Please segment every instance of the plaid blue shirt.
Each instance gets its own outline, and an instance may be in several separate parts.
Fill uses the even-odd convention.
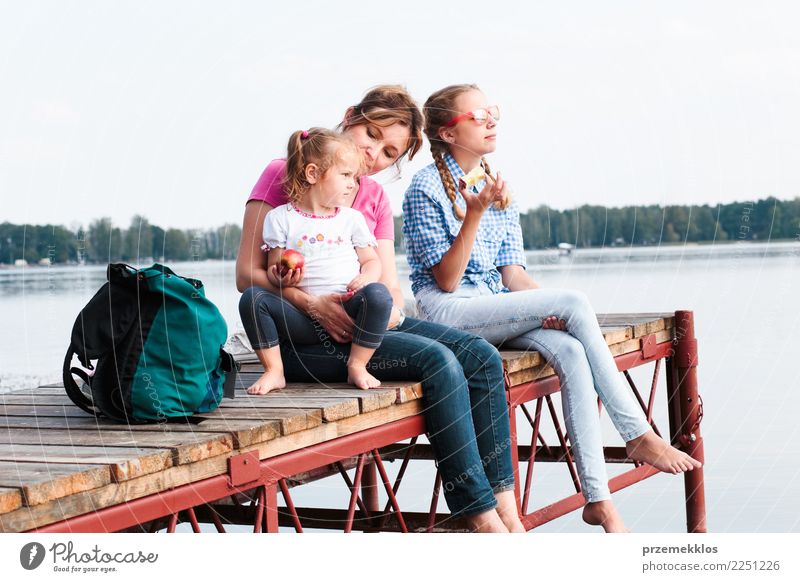
[[[403,205],[403,231],[411,274],[412,290],[415,294],[428,287],[437,285],[431,270],[451,247],[461,227],[461,223],[456,217],[434,162],[415,174],[405,194]],[[526,266],[518,207],[514,201],[504,210],[499,210],[492,206],[483,213],[472,252],[461,283],[472,283],[485,282],[495,294],[506,291],[497,268],[508,265]],[[444,160],[456,183],[465,173],[450,154],[446,154]],[[456,204],[466,211],[466,203],[458,191]],[[477,194],[485,185],[484,180],[471,189]]]

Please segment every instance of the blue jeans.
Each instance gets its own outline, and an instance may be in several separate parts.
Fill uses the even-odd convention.
[[[501,359],[496,349],[480,337],[444,326],[407,317],[401,326],[385,333],[383,340],[368,364],[368,371],[382,381],[421,381],[423,388],[423,409],[428,434],[442,479],[442,488],[450,511],[455,515],[467,516],[493,509],[497,504],[494,493],[513,489],[514,481],[508,413]],[[280,345],[287,381],[323,383],[344,382],[347,377],[346,363],[351,344],[340,344],[328,339],[321,345],[293,345],[283,340]],[[252,302],[260,294],[245,292],[240,301],[240,313],[254,313]],[[297,309],[286,301],[286,309]]]
[[[263,349],[278,346],[282,337],[296,344],[322,344],[327,337],[327,333],[321,325],[278,295],[260,287],[251,287],[246,289],[240,302],[240,315],[247,334],[254,349]],[[347,313],[354,321],[353,344],[369,348],[377,348],[380,344],[390,318],[393,300],[386,286],[381,283],[370,283],[357,291],[352,297],[341,304]]]
[[[538,289],[495,294],[485,285],[462,284],[455,293],[446,293],[431,287],[422,290],[416,297],[419,308],[426,318],[480,335],[492,343],[512,348],[539,351],[557,373],[562,387],[562,404],[565,421],[570,434],[583,493],[588,502],[610,499],[596,399],[599,395],[616,429],[626,442],[644,434],[650,427],[642,411],[623,382],[600,328],[595,314],[586,295],[578,291],[554,289]],[[552,314],[566,321],[567,332],[541,328],[543,320]]]

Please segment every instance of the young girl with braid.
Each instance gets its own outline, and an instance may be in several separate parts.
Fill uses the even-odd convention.
[[[657,436],[623,384],[587,296],[579,291],[540,288],[526,271],[518,209],[501,174],[491,175],[485,155],[495,151],[500,112],[475,85],[454,85],[433,93],[424,106],[425,128],[434,162],[415,175],[403,201],[404,231],[413,290],[420,312],[424,318],[481,336],[493,344],[540,352],[557,372],[561,383],[563,410],[586,504],[582,518],[589,524],[602,526],[607,532],[628,531],[612,501],[605,466],[596,397],[600,397],[617,431],[625,440],[628,457],[674,474],[700,467],[700,463]],[[472,171],[481,166],[486,176],[475,181]]]

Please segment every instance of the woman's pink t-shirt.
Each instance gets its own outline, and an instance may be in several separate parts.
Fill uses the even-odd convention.
[[[368,226],[378,240],[394,240],[394,223],[389,200],[382,186],[368,177],[362,176],[359,180],[359,189],[351,208],[361,212],[364,216]],[[273,207],[279,206],[287,203],[287,198],[282,186],[282,182],[285,175],[286,159],[275,159],[267,166],[253,189],[248,201],[257,200],[265,202]]]

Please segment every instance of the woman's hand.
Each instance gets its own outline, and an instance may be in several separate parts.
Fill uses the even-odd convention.
[[[459,190],[466,203],[467,208],[467,212],[477,213],[481,216],[488,207],[497,202],[502,202],[509,194],[508,187],[499,172],[495,181],[487,175],[486,185],[479,194],[474,194],[469,192],[464,188]]]
[[[277,264],[274,264],[267,269],[267,277],[271,284],[277,288],[294,287],[298,285],[302,280],[304,276],[304,268],[290,269],[287,270],[284,275],[281,275]]]
[[[341,303],[351,298],[353,293],[346,293],[344,294],[330,294],[311,298],[308,307],[308,315],[320,323],[324,328],[336,342],[343,343],[352,341],[352,334],[354,326],[354,322],[346,312]]]
[[[401,312],[399,308],[394,305],[391,310],[390,316],[389,320],[387,324],[387,330],[391,330],[398,326],[401,318]]]
[[[563,331],[567,331],[565,319],[560,319],[556,316],[552,315],[546,318],[543,322],[542,327],[544,329],[553,329]]]

